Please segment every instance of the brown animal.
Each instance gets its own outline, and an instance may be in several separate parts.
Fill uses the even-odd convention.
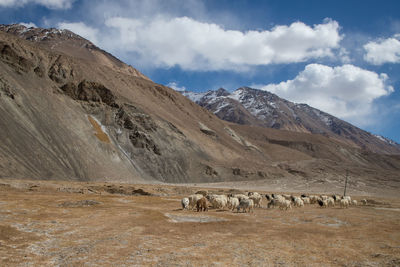
[[[196,203],[197,208],[197,212],[204,211],[208,211],[207,201],[206,198],[202,197],[204,198],[199,199]]]

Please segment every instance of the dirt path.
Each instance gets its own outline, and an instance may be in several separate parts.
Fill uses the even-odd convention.
[[[152,192],[152,196],[113,194],[97,190],[95,194],[84,190],[80,193],[69,193],[50,186],[42,190],[46,181],[36,187],[30,188],[0,185],[0,266],[141,266],[145,265],[156,266],[338,266],[400,266],[400,199],[375,199],[372,205],[351,207],[347,209],[333,208],[322,209],[313,205],[302,208],[295,208],[287,212],[276,209],[259,208],[249,214],[211,210],[205,213],[181,210],[179,199],[197,188],[182,188],[171,186],[149,185],[144,189]],[[84,183],[69,184],[67,188],[92,187],[100,186]]]

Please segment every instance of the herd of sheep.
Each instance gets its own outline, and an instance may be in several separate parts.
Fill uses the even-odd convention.
[[[204,190],[195,194],[185,197],[181,201],[183,211],[184,210],[192,210],[197,209],[198,212],[203,211],[207,211],[209,207],[216,209],[224,209],[226,208],[232,211],[236,210],[238,212],[253,212],[255,207],[262,207],[263,195],[256,192],[250,192],[246,194],[231,194],[227,195],[207,194]],[[350,196],[342,196],[334,195],[330,196],[324,195],[310,195],[302,194],[301,196],[297,196],[282,194],[266,194],[265,197],[267,201],[267,208],[273,208],[277,207],[282,210],[287,210],[293,207],[304,207],[304,205],[316,204],[323,208],[338,205],[342,208],[347,208],[351,205],[356,205],[358,204],[356,200],[352,200]],[[367,205],[367,200],[365,199],[361,200],[362,205]]]

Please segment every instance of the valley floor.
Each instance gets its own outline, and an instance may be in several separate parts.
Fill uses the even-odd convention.
[[[256,208],[254,213],[236,213],[226,210],[212,210],[202,213],[181,210],[180,199],[197,191],[199,187],[167,185],[131,185],[123,184],[0,180],[0,266],[212,266],[216,265],[225,266],[400,266],[400,198],[366,197],[370,204],[342,209],[338,207],[321,209],[315,205],[284,211],[277,209]],[[212,192],[227,193],[235,191],[228,188],[207,189]],[[358,200],[365,198],[357,195]]]

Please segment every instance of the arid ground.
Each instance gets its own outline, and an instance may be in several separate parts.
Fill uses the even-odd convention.
[[[320,208],[315,205],[284,211],[277,209],[258,208],[252,213],[238,213],[225,210],[212,210],[202,213],[181,210],[180,199],[197,191],[199,187],[164,185],[137,185],[101,183],[2,180],[0,186],[0,266],[212,266],[216,265],[223,266],[400,266],[400,198],[367,196],[368,205],[351,206],[347,209],[335,208]],[[238,191],[228,188],[207,188],[208,192],[225,193]],[[360,201],[364,196],[352,196]],[[266,207],[266,198],[262,204]]]

